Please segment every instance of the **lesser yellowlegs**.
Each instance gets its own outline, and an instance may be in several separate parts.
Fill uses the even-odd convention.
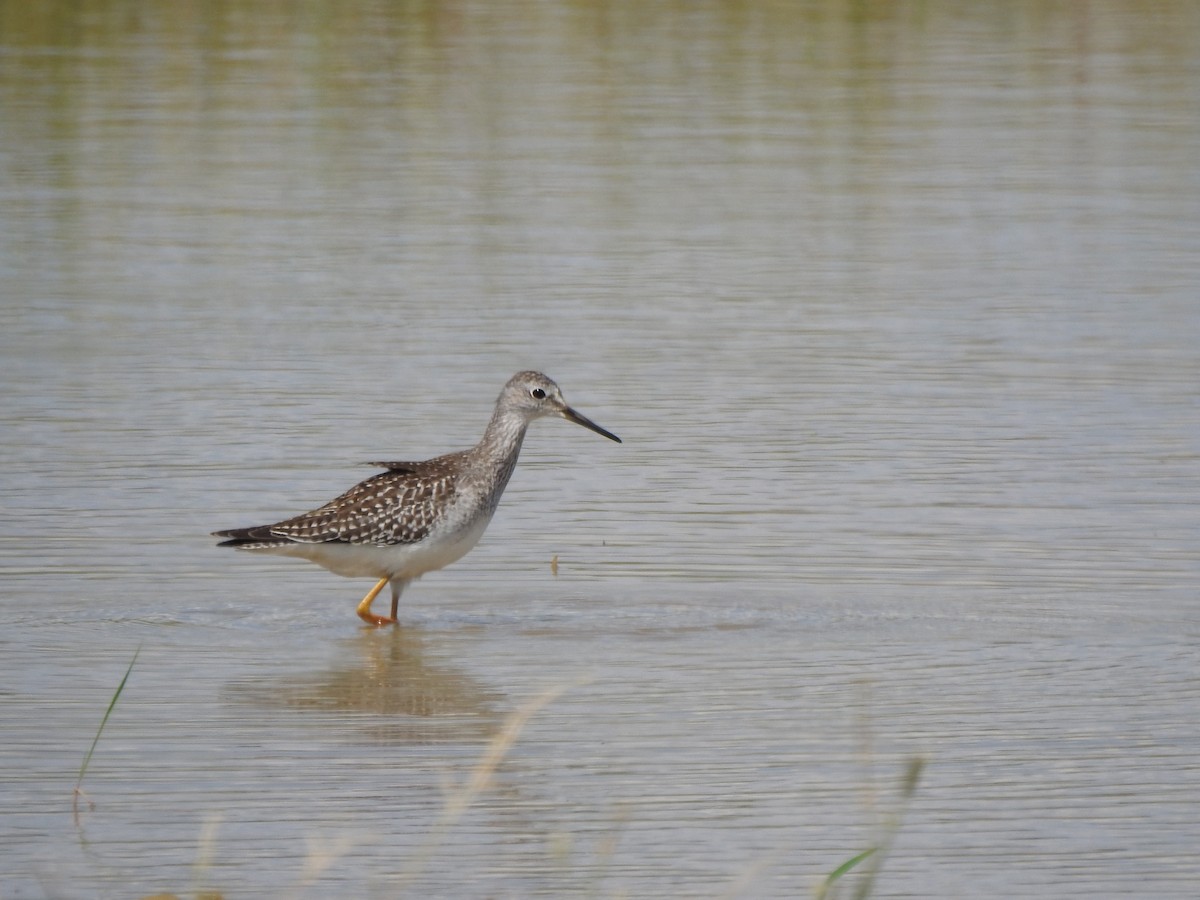
[[[535,419],[557,415],[619,443],[621,439],[568,406],[555,382],[543,374],[526,371],[512,377],[501,392],[484,435],[474,448],[418,462],[381,462],[369,463],[387,470],[361,482],[337,498],[312,511],[269,525],[214,532],[214,536],[228,538],[220,546],[305,558],[341,576],[380,579],[357,607],[357,614],[372,626],[396,622],[400,595],[410,581],[458,560],[478,542],[492,517],[514,469],[528,425]],[[392,596],[390,618],[371,613],[371,605],[384,586],[390,583]]]

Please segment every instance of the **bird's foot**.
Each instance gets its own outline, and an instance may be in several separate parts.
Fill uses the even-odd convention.
[[[368,612],[359,612],[358,615],[367,624],[374,627],[382,627],[386,625],[396,624],[398,620],[394,617],[389,617],[381,616]]]
[[[358,616],[367,624],[377,627],[396,623],[395,611],[394,607],[392,618],[384,617],[373,614],[370,610],[371,605],[383,587],[389,583],[389,579],[385,577],[380,579],[372,589],[364,598],[356,609]]]

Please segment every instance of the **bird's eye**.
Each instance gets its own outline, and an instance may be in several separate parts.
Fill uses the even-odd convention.
[[[546,398],[546,393],[543,389],[539,388],[535,388],[530,391],[531,396],[536,399],[540,400]]]

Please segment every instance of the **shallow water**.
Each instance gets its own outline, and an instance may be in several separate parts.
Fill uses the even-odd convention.
[[[644,4],[307,5],[300,11],[160,13],[119,5],[5,7],[0,35],[0,356],[4,364],[0,555],[0,897],[124,897],[207,888],[229,896],[800,896],[880,834],[910,758],[927,762],[876,887],[879,896],[1195,896],[1195,818],[1200,795],[1200,513],[1199,119],[1200,16],[1192,4],[1063,6]],[[531,366],[557,377],[573,405],[626,440],[620,447],[560,421],[536,423],[496,521],[470,556],[408,589],[399,629],[363,631],[352,608],[368,587],[301,563],[217,551],[206,534],[319,505],[368,472],[358,460],[432,456],[476,441],[505,378]],[[513,713],[553,688],[563,692],[538,709],[459,820],[437,824]],[[93,806],[72,822],[71,790],[101,717],[137,647],[141,653],[83,782]]]

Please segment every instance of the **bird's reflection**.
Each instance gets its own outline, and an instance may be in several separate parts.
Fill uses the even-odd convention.
[[[502,717],[496,710],[503,700],[502,694],[488,689],[465,672],[442,662],[429,661],[425,635],[419,629],[398,627],[366,630],[340,643],[335,664],[311,675],[278,677],[268,682],[241,682],[228,686],[230,695],[245,703],[297,711],[364,714],[354,720],[355,730],[383,743],[419,744],[486,740],[494,732]]]

